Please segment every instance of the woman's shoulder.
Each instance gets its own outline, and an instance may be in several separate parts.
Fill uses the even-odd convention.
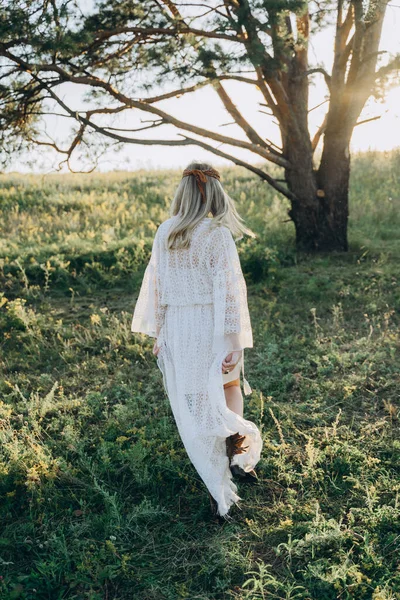
[[[156,237],[165,237],[169,230],[169,228],[173,222],[176,217],[175,218],[174,216],[167,219],[160,223],[156,231]]]
[[[233,239],[232,233],[230,229],[225,225],[217,222],[213,222],[213,219],[210,219],[211,223],[210,224],[209,233],[213,240],[222,242],[226,240],[230,240]]]
[[[173,216],[168,218],[159,224],[161,225],[158,226],[158,230],[162,231],[168,228],[169,226],[176,218],[177,217]]]
[[[233,241],[232,231],[226,226],[210,217],[203,217],[196,225],[193,231],[194,238],[204,240],[200,243],[206,243],[208,241],[218,245],[224,243]],[[157,238],[165,238],[174,222],[179,218],[175,215],[160,223],[155,234]]]

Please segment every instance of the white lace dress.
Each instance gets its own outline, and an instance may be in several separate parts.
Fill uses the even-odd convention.
[[[164,245],[169,228],[175,216],[161,223],[156,233],[150,261],[146,269],[134,312],[131,330],[157,338],[160,349],[157,360],[178,430],[188,455],[201,478],[217,503],[218,514],[227,518],[230,506],[240,500],[237,487],[232,477],[226,452],[226,438],[237,432],[246,436],[242,446],[248,446],[247,452],[233,456],[232,464],[237,464],[247,471],[253,469],[259,460],[262,448],[262,440],[258,426],[228,409],[222,384],[238,377],[242,369],[245,395],[252,391],[244,376],[244,348],[253,346],[252,330],[247,303],[247,291],[235,243],[229,228],[222,226],[215,226],[212,219],[204,218],[194,228],[190,248],[168,251]],[[221,364],[226,355],[232,350],[242,350],[241,361],[234,371],[226,375],[221,372]]]

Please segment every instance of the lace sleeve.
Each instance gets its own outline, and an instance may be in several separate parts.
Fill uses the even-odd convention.
[[[165,309],[166,307],[160,304],[160,267],[158,237],[156,232],[153,244],[150,260],[146,268],[138,297],[136,302],[131,327],[131,331],[145,334],[157,338],[164,321]]]
[[[211,233],[207,256],[208,267],[211,275],[213,287],[214,317],[214,332],[213,351],[227,350],[231,351],[244,349],[246,347],[253,347],[253,341],[251,324],[247,301],[247,290],[235,242],[229,229],[224,226],[217,226],[216,230]]]

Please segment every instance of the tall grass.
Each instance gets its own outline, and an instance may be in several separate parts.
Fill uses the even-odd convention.
[[[0,598],[155,600],[198,599],[394,600],[400,596],[399,367],[399,153],[356,155],[352,166],[349,253],[313,257],[295,253],[293,226],[287,222],[287,203],[254,177],[235,167],[222,171],[225,185],[258,238],[240,241],[238,246],[248,286],[255,347],[247,352],[247,374],[254,391],[245,401],[245,416],[260,425],[264,442],[263,456],[257,468],[261,483],[250,488],[240,484],[241,506],[233,511],[234,521],[221,526],[212,519],[205,487],[184,452],[151,350],[151,339],[129,333],[131,316],[156,227],[168,214],[168,206],[181,173],[173,171],[56,176],[1,175],[0,318]]]

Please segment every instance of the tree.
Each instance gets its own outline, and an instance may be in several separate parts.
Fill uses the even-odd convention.
[[[89,143],[94,132],[116,143],[171,145],[197,145],[249,169],[290,200],[289,216],[295,224],[297,248],[311,251],[347,250],[348,193],[350,169],[349,143],[361,112],[371,94],[376,94],[400,65],[399,56],[392,56],[378,69],[379,45],[388,0],[199,0],[187,2],[167,0],[116,0],[98,1],[85,16],[80,9],[84,2],[65,0],[4,0],[0,18],[0,125],[3,160],[26,145],[35,144],[51,146],[64,155],[67,162],[78,147]],[[235,138],[187,123],[159,108],[160,100],[188,94],[205,85],[213,86],[223,106],[244,134]],[[258,133],[243,116],[226,90],[228,79],[257,87],[267,112],[279,126],[282,143],[279,147]],[[175,139],[142,139],[136,136],[138,129],[121,131],[113,126],[112,117],[130,110],[152,115],[139,130],[173,125],[180,134]],[[65,149],[43,135],[40,126],[42,117],[49,109],[49,99],[61,114],[77,123],[71,144]],[[320,128],[312,139],[308,125],[310,77],[323,76],[329,98],[327,113]],[[331,26],[335,28],[333,65],[330,74],[320,65],[309,66],[308,51],[310,36]],[[79,112],[62,98],[63,84],[86,86],[91,109]],[[235,157],[234,148],[244,148],[266,163],[261,168]],[[282,179],[274,177],[267,170],[268,161],[281,167]],[[322,158],[317,166],[314,153],[321,139]],[[168,92],[159,93],[166,80]]]

